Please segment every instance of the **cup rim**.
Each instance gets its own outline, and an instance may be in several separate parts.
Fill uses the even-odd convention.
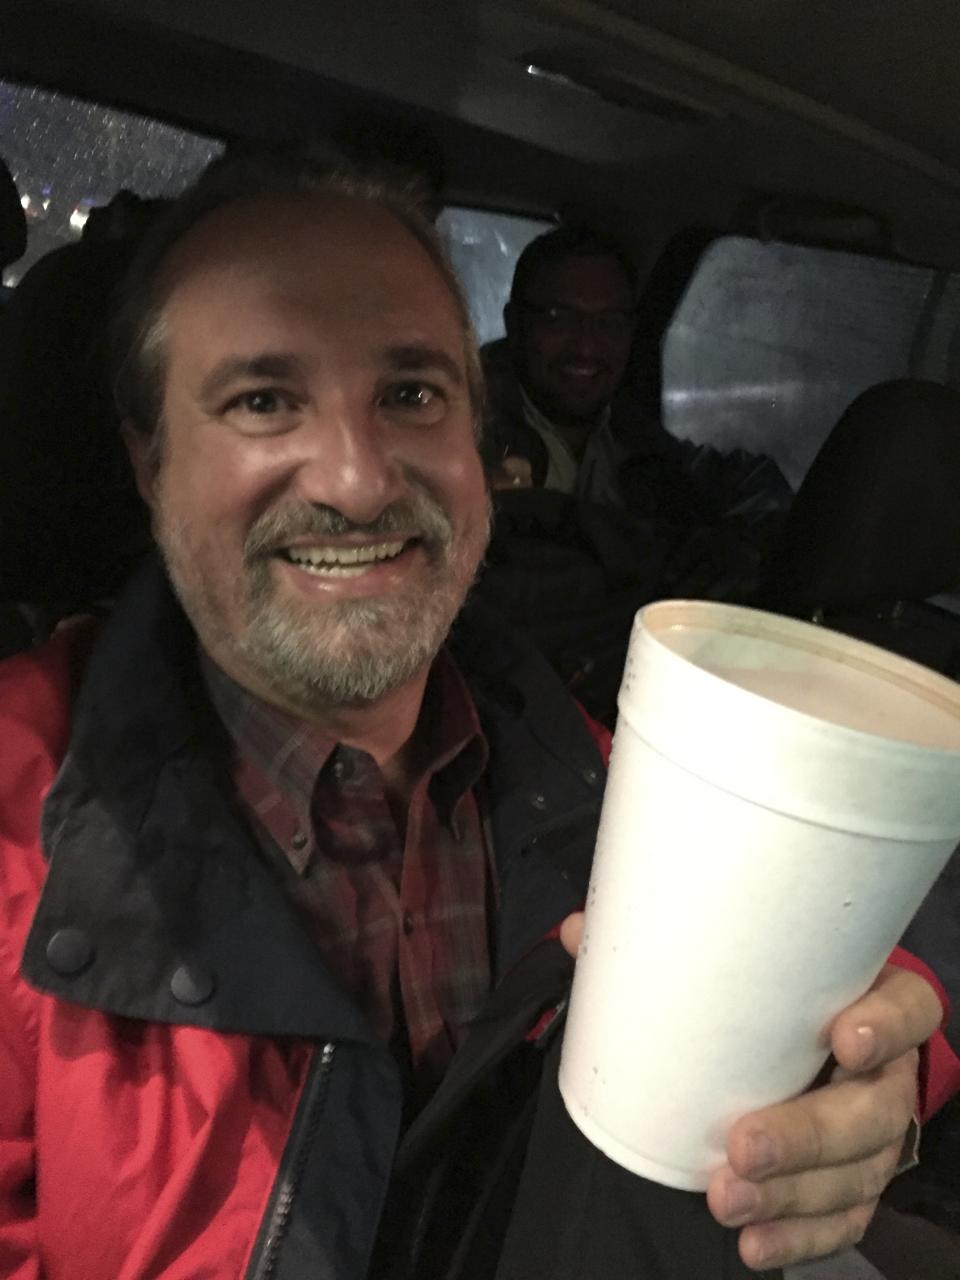
[[[682,662],[688,663],[706,676],[794,714],[830,724],[834,729],[924,751],[960,752],[960,684],[914,660],[817,624],[754,608],[705,600],[669,599],[652,603],[639,610],[637,621],[651,641]],[[792,650],[812,654],[875,679],[937,708],[957,722],[957,745],[953,747],[897,737],[875,730],[864,729],[840,720],[829,720],[812,712],[778,702],[774,697],[737,685],[672,644],[670,634],[692,626],[734,636],[739,635],[767,641]]]

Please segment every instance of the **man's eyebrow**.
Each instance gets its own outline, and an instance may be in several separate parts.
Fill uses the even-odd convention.
[[[218,363],[205,377],[199,387],[199,395],[202,400],[214,397],[238,380],[253,379],[285,380],[303,373],[303,363],[293,355],[281,353],[264,353],[250,357],[228,357]]]
[[[465,386],[465,375],[462,366],[446,351],[441,348],[415,344],[388,347],[383,355],[393,371],[414,373],[440,369],[458,386]]]

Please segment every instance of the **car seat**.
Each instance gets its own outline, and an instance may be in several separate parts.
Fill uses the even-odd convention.
[[[847,409],[824,444],[799,489],[766,572],[760,605],[817,621],[905,655],[954,677],[960,674],[960,616],[930,600],[948,595],[960,585],[960,502],[956,501],[960,472],[960,392],[940,384],[912,379],[881,383],[862,393]]]
[[[51,624],[112,594],[150,542],[148,520],[138,496],[123,447],[108,374],[107,341],[113,295],[145,228],[126,217],[98,220],[91,235],[42,257],[24,276],[0,320],[0,538],[5,551],[0,567],[0,601],[29,605]]]
[[[931,602],[955,591],[960,582],[960,392],[928,381],[896,380],[869,388],[850,405],[821,449],[798,492],[767,574],[761,605],[815,621],[904,655],[955,678],[960,677],[960,615]],[[897,1260],[918,1232],[916,1250],[943,1248],[935,1232],[911,1228],[910,1217],[916,1214],[934,1223],[957,1250],[960,1207],[955,1171],[960,1149],[960,1105],[955,1100],[926,1129],[920,1166],[894,1181],[886,1197],[888,1211],[869,1232],[863,1250],[890,1277],[959,1274],[922,1269],[917,1252],[905,1271]],[[960,1047],[960,857],[955,854],[906,932],[902,943],[930,965],[950,994],[952,1011],[946,1033],[956,1052]],[[889,1215],[903,1211],[898,1223]]]
[[[20,259],[26,251],[27,243],[27,224],[19,192],[8,167],[4,161],[0,158],[0,273]],[[0,286],[0,307],[6,301],[10,291]]]

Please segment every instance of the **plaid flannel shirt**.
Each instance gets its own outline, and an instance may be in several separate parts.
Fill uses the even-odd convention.
[[[333,973],[356,1000],[376,1030],[412,1071],[419,1093],[436,1085],[489,987],[488,904],[496,889],[473,788],[486,766],[488,750],[471,696],[452,658],[444,650],[433,664],[417,728],[414,775],[407,810],[398,823],[378,765],[368,753],[348,746],[252,695],[202,654],[204,676],[212,701],[235,746],[233,778],[266,855],[272,861]]]

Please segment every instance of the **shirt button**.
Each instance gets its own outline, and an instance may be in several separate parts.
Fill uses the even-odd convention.
[[[305,848],[307,844],[307,835],[301,831],[297,831],[293,836],[291,840],[292,847],[296,850],[301,850]]]
[[[594,786],[600,781],[600,774],[595,768],[589,767],[583,771],[583,777],[589,786]]]
[[[415,925],[414,919],[412,913],[409,911],[404,911],[402,919],[402,925],[404,934],[408,936],[414,931]]]
[[[332,768],[332,773],[337,782],[341,782],[349,780],[353,772],[353,766],[350,761],[342,757],[338,757],[333,763]]]
[[[530,803],[536,810],[545,810],[547,806],[546,796],[541,792],[531,792],[529,798]]]
[[[86,933],[78,928],[66,927],[55,932],[48,942],[46,949],[46,958],[51,968],[63,977],[74,977],[87,968],[94,958],[94,949],[90,940]]]

